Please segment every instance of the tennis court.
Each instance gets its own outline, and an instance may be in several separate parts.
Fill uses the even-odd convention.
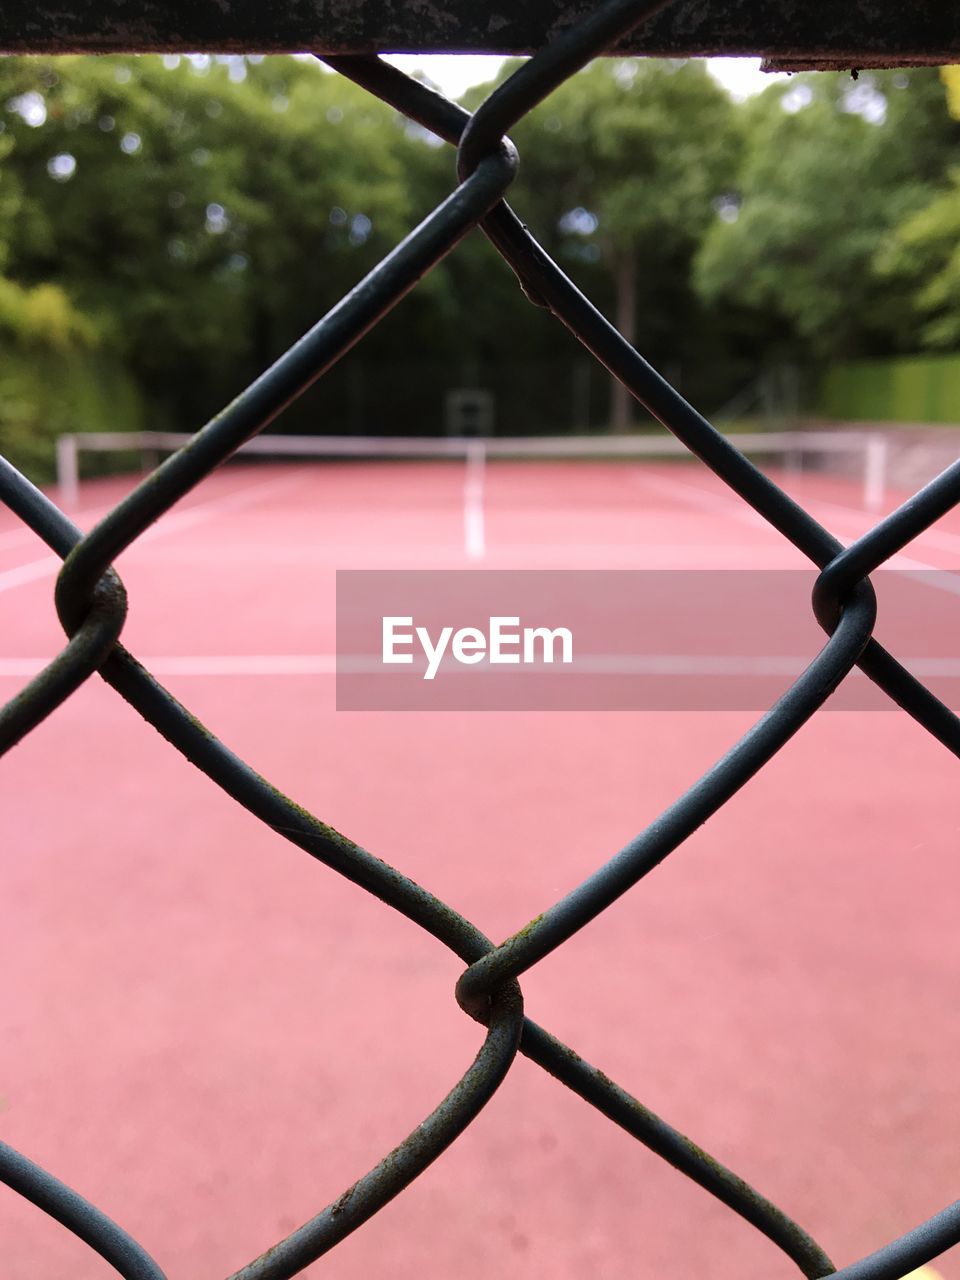
[[[312,1215],[391,1149],[440,1099],[473,1056],[482,1036],[452,999],[461,964],[416,927],[277,838],[197,773],[103,683],[89,681],[6,759],[2,785],[10,839],[0,864],[7,927],[0,940],[3,1138],[97,1203],[151,1251],[171,1277],[228,1274]],[[334,710],[336,569],[783,569],[807,567],[803,557],[702,467],[675,460],[487,460],[481,481],[462,460],[236,463],[218,470],[117,562],[131,599],[123,643],[236,752],[295,799],[432,890],[496,939],[512,934],[668,806],[756,718],[745,712],[348,714]],[[954,1195],[960,1122],[956,1101],[957,846],[960,823],[953,758],[912,719],[890,712],[820,712],[751,783],[656,872],[522,979],[529,1014],[785,1208],[842,1263],[868,1252],[942,1207]],[[522,1059],[484,1112],[433,1168],[306,1274],[416,1276],[709,1277],[749,1280],[792,1274],[791,1265],[762,1236]],[[58,561],[10,515],[0,514],[0,695],[7,698],[63,644],[51,596]],[[105,1263],[19,1197],[0,1192],[3,1280],[93,1279],[111,1274]],[[771,475],[845,543],[872,527],[859,476],[775,469]],[[954,511],[892,563],[910,569],[960,570],[960,516]],[[83,482],[74,519],[86,529],[132,485],[133,478]],[[960,1279],[956,1249],[936,1263],[945,1280]],[[884,510],[908,496],[890,487]]]

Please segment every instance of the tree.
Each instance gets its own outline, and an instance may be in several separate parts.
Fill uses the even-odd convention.
[[[935,349],[957,349],[960,345],[960,169],[954,169],[950,188],[903,222],[877,255],[876,268],[878,276],[906,295],[910,305],[904,309],[904,327],[911,337],[917,332],[918,345]]]
[[[687,287],[691,260],[730,183],[740,146],[733,102],[700,62],[661,62],[639,59],[600,59],[564,85],[519,124],[514,135],[522,156],[516,202],[537,230],[574,268],[599,263],[613,282],[615,322],[627,341],[651,346],[667,332],[671,340],[661,345],[676,351],[693,301]],[[632,400],[618,382],[614,383],[610,417],[615,431],[627,428]]]
[[[349,288],[405,231],[411,218],[402,157],[393,143],[403,141],[393,111],[314,62],[288,58],[69,58],[0,60],[0,94],[10,153],[3,162],[4,180],[15,179],[23,195],[9,235],[9,273],[22,284],[57,283],[96,322],[106,346],[122,359],[146,391],[154,424],[192,429],[279,354]]]
[[[907,291],[911,305],[908,314],[910,321],[919,321],[919,345],[934,349],[960,349],[960,168],[950,170],[950,186],[922,209],[899,225],[892,238],[878,253],[876,266],[880,277]],[[960,65],[941,67],[941,76],[946,89],[948,107],[953,118],[960,121]]]
[[[77,309],[64,290],[49,282],[26,287],[7,277],[10,235],[21,210],[23,194],[15,176],[4,163],[13,149],[13,139],[0,136],[0,334],[5,355],[0,371],[0,452],[39,480],[50,478],[53,441],[58,433],[75,427],[76,400],[90,388],[84,385],[84,363],[96,349],[100,337],[95,321]]]
[[[857,83],[821,73],[774,84],[744,109],[748,148],[737,185],[737,201],[707,235],[695,267],[696,284],[705,300],[734,302],[767,326],[776,325],[783,347],[800,347],[817,358],[895,348],[902,326],[903,300],[873,268],[878,249],[898,224],[921,208],[946,181],[946,167],[960,134],[947,112],[944,87],[935,70],[915,69],[864,74]]]

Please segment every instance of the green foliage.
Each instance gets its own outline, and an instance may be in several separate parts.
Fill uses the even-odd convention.
[[[952,424],[957,422],[957,407],[960,402],[960,355],[921,355],[872,360],[862,360],[829,366],[825,371],[820,389],[819,406],[822,413],[831,419],[877,422]]]
[[[947,90],[948,105],[952,116],[956,119],[960,119],[960,65],[952,65],[941,68],[941,75]]]
[[[392,111],[341,79],[294,59],[204,61],[112,58],[10,59],[0,60],[0,100],[22,104],[5,117],[22,198],[10,239],[10,268],[22,281],[64,280],[81,308],[97,318],[106,340],[150,391],[157,417],[184,418],[189,426],[241,386],[252,363],[266,365],[342,294],[405,230],[410,220],[408,192],[403,182],[402,137]]]
[[[63,348],[32,346],[7,348],[0,370],[0,452],[20,467],[37,483],[52,479],[54,471],[54,442],[59,434],[81,430],[134,431],[144,428],[143,400],[134,380],[115,360],[79,347]]]
[[[784,346],[803,346],[815,355],[856,351],[897,340],[903,303],[873,267],[878,247],[897,225],[924,206],[943,179],[945,167],[960,135],[947,114],[943,84],[932,70],[872,73],[855,85],[830,77],[809,75],[773,85],[743,110],[749,144],[738,182],[739,208],[729,222],[717,222],[707,235],[696,262],[696,283],[705,299],[730,301],[778,325]]]
[[[5,446],[42,468],[54,431],[127,424],[195,430],[324,314],[456,185],[453,151],[313,59],[134,57],[0,58],[0,336],[6,357],[0,379],[0,428]],[[959,344],[956,186],[948,179],[960,132],[947,110],[947,83],[933,70],[871,73],[856,84],[840,76],[798,77],[736,105],[698,62],[600,59],[548,98],[515,128],[522,167],[509,199],[553,255],[647,355],[708,411],[734,394],[769,361]],[[510,271],[479,234],[474,234],[284,417],[284,430],[439,431],[445,390],[478,382],[496,391],[500,431],[554,430],[608,420],[602,374],[588,368],[575,341],[546,313],[529,306]]]
[[[0,332],[7,341],[11,340],[25,346],[46,347],[61,351],[94,344],[97,337],[97,328],[91,319],[76,310],[62,289],[52,284],[41,284],[31,288],[26,288],[0,277]]]
[[[921,344],[929,348],[954,349],[960,346],[960,170],[953,170],[951,187],[899,226],[891,240],[878,252],[877,269],[880,276],[905,291],[912,305],[906,313],[912,329],[917,330]]]
[[[657,363],[682,364],[691,369],[713,357],[731,365],[729,348],[718,350],[716,331],[689,287],[691,260],[726,191],[739,160],[741,141],[733,102],[700,62],[657,62],[640,59],[598,59],[521,121],[513,135],[522,155],[515,197],[518,208],[566,269],[613,314],[621,331]],[[611,414],[619,427],[628,425],[627,401],[615,391]]]
[[[688,253],[714,217],[712,201],[723,193],[739,154],[733,102],[701,64],[624,59],[598,61],[567,83],[519,124],[514,135],[523,157],[518,189],[561,214],[580,207],[597,218],[597,242],[605,253],[630,248],[642,259]],[[566,230],[555,221],[546,234],[582,235],[575,223]]]
[[[54,441],[59,432],[115,422],[111,415],[122,404],[136,416],[138,397],[132,382],[116,362],[92,354],[101,337],[95,321],[76,307],[63,288],[47,281],[27,286],[0,275],[0,341],[5,355],[0,369],[0,451],[26,470],[37,481],[51,478]],[[0,136],[0,268],[10,263],[10,241],[23,210],[23,189],[9,158],[16,147],[12,137]]]

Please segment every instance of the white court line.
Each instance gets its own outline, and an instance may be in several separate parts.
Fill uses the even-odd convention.
[[[856,519],[865,532],[874,525],[868,513],[858,509],[826,501],[814,500],[809,505],[809,509],[851,520]],[[947,551],[960,552],[960,536],[946,532],[935,527],[917,534],[917,540],[924,540],[934,549]]]
[[[220,511],[242,507],[258,501],[271,492],[287,487],[303,477],[302,468],[295,476],[288,475],[268,481],[260,481],[226,495],[203,502],[163,517],[135,540],[131,549],[156,538],[181,531],[205,520]],[[49,555],[0,572],[0,593],[57,573],[63,562],[58,556]]]
[[[39,559],[25,563],[12,569],[0,573],[0,593],[50,575],[58,571],[63,562],[58,556],[49,555]]]
[[[466,452],[463,513],[464,523],[464,548],[468,559],[483,559],[486,549],[484,495],[485,479],[485,449],[482,441],[468,443]]]
[[[336,670],[336,659],[333,653],[320,654],[163,656],[146,658],[138,657],[138,661],[156,676],[255,676],[294,675],[333,675]],[[0,658],[0,676],[31,678],[51,660],[37,657]]]
[[[775,527],[737,495],[714,494],[689,481],[642,475],[642,482],[666,494],[708,510],[712,510],[755,527],[764,527],[776,534]],[[857,509],[815,500],[807,505],[806,510],[812,515],[818,512],[842,516],[847,520],[856,519],[860,533],[864,533],[874,526],[869,513]],[[951,572],[899,552],[886,563],[886,567],[917,571],[923,574],[945,575]],[[918,580],[933,588],[957,594],[957,586],[944,576],[940,579],[923,577]],[[953,535],[940,533],[938,537],[942,548],[960,550],[960,538]],[[917,538],[928,537],[934,546],[932,531]],[[838,538],[846,544],[853,540]]]
[[[692,655],[686,654],[610,655],[599,654],[580,657],[571,665],[556,664],[504,669],[486,664],[467,667],[443,665],[442,674],[467,675],[480,672],[514,676],[645,675],[660,677],[685,677],[776,676],[795,677],[804,671],[814,658],[810,655]],[[152,674],[159,677],[180,676],[201,677],[334,675],[339,667],[335,653],[310,654],[159,656],[138,658]],[[923,657],[904,659],[904,664],[921,677],[960,678],[960,659]],[[339,664],[340,673],[396,676],[394,669],[385,667],[379,655],[341,657]],[[29,678],[38,673],[50,659],[39,657],[0,658],[0,677]],[[863,673],[855,668],[850,674],[864,679]]]
[[[207,519],[213,514],[229,509],[241,508],[257,502],[269,493],[285,489],[304,479],[304,468],[299,468],[294,475],[287,474],[272,480],[260,481],[225,495],[198,503],[181,511],[174,511],[162,517],[158,523],[151,526],[131,544],[131,550],[157,537],[181,531]]]
[[[764,525],[773,530],[772,525],[737,495],[718,494],[711,493],[688,480],[665,480],[657,476],[644,476],[644,482],[666,491],[674,485],[696,493],[694,501],[698,506],[718,509],[729,505],[739,509],[741,520],[750,525]],[[876,524],[877,517],[860,507],[846,507],[843,503],[830,502],[826,499],[814,498],[802,505],[811,514],[821,512],[825,515],[842,517],[847,521],[856,521],[859,530],[863,535]],[[916,535],[916,540],[922,539],[934,548],[948,552],[960,552],[960,536],[933,528]],[[911,568],[933,568],[918,561]]]
[[[642,485],[650,487],[676,500],[680,490],[680,499],[707,511],[718,511],[753,527],[773,528],[769,522],[738,496],[731,497],[726,493],[714,493],[694,483],[678,479],[668,479],[648,474],[639,468],[636,477]]]
[[[0,550],[34,540],[42,541],[36,533],[26,525],[0,534]],[[71,520],[82,527],[86,523],[95,521],[111,509],[108,505],[73,513],[68,513]]]

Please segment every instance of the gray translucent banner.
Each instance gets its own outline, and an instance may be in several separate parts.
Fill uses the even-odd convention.
[[[766,710],[789,686],[826,642],[809,605],[816,571],[341,571],[337,573],[337,710],[682,710]],[[873,576],[880,605],[876,636],[949,707],[960,709],[960,574],[943,571],[881,571]],[[890,701],[856,670],[826,704],[836,710],[890,710]]]

